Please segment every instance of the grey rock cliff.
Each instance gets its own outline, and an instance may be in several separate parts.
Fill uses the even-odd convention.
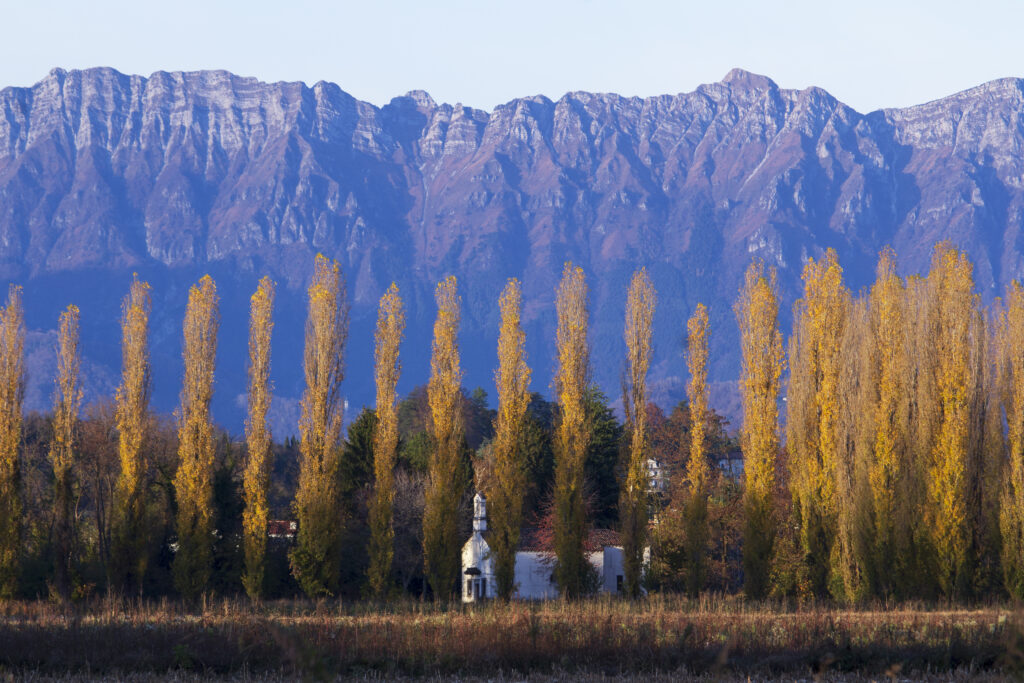
[[[346,392],[354,405],[372,402],[371,339],[376,300],[392,280],[398,281],[410,311],[402,390],[427,380],[433,283],[449,272],[459,276],[464,305],[463,349],[469,384],[492,388],[498,293],[507,276],[523,280],[534,389],[547,394],[553,363],[553,291],[565,260],[585,267],[592,290],[594,377],[612,396],[617,396],[625,287],[632,269],[647,265],[659,290],[653,383],[661,403],[682,399],[685,368],[681,342],[686,318],[699,300],[710,305],[717,408],[736,414],[728,388],[739,372],[733,304],[743,270],[753,257],[777,267],[787,316],[805,260],[835,246],[854,289],[870,284],[877,252],[893,244],[907,273],[925,269],[934,241],[950,238],[974,257],[979,288],[990,296],[1024,273],[1021,229],[1024,224],[1023,81],[1005,78],[922,106],[860,114],[820,89],[785,90],[767,78],[738,70],[691,93],[645,98],[574,92],[554,102],[544,97],[518,98],[489,112],[434,102],[426,92],[413,91],[380,108],[356,100],[331,83],[267,83],[222,72],[158,73],[146,78],[92,69],[53,72],[33,87],[0,90],[0,277],[25,284],[30,327],[53,329],[59,309],[72,300],[83,306],[84,349],[102,377],[117,377],[118,305],[133,270],[153,281],[157,407],[172,408],[178,391],[180,322],[188,284],[211,271],[221,288],[224,314],[216,416],[238,432],[241,426],[247,299],[259,276],[268,272],[282,284],[274,354],[280,415],[292,415],[300,389],[303,292],[316,251],[341,260],[354,310]],[[40,370],[30,380],[46,388],[52,380]],[[295,431],[283,418],[278,430]]]

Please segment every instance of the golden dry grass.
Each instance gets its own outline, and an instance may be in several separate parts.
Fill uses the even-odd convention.
[[[412,602],[385,605],[329,601],[268,603],[258,607],[238,601],[216,601],[190,612],[177,602],[123,604],[108,600],[68,610],[45,603],[11,602],[0,607],[0,671],[32,676],[178,674],[256,677],[294,676],[371,678],[382,676],[492,676],[502,671],[513,680],[519,671],[560,680],[565,676],[643,677],[684,674],[718,677],[770,676],[809,677],[822,673],[865,677],[979,674],[998,677],[1024,671],[1024,614],[1002,606],[928,608],[920,605],[858,611],[816,607],[789,609],[782,605],[749,604],[734,598],[675,599],[653,598],[636,603],[608,600],[447,608]]]

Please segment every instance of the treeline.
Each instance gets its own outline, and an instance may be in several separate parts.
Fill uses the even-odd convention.
[[[749,596],[787,595],[855,602],[871,598],[1024,596],[1024,289],[1017,285],[986,309],[975,291],[971,262],[945,242],[936,247],[928,275],[900,278],[891,249],[881,253],[875,285],[857,297],[846,288],[834,251],[807,263],[787,350],[779,329],[775,273],[752,263],[735,306],[742,348],[742,478],[715,466],[737,448],[708,402],[707,373],[711,335],[706,307],[698,305],[687,327],[688,398],[665,416],[646,396],[656,292],[644,269],[635,273],[627,293],[622,401],[625,420],[620,424],[590,379],[588,286],[583,270],[567,263],[557,293],[555,402],[530,393],[519,281],[510,280],[500,298],[496,411],[489,410],[484,391],[463,392],[458,342],[461,303],[454,276],[437,284],[430,381],[400,402],[397,391],[406,310],[395,284],[381,298],[375,338],[376,408],[362,410],[343,436],[342,389],[349,314],[339,265],[318,255],[309,289],[304,358],[305,383],[297,438],[275,443],[268,422],[274,283],[265,277],[251,299],[248,404],[244,443],[234,443],[210,421],[218,317],[216,284],[207,275],[191,288],[183,324],[183,376],[180,406],[172,421],[149,410],[149,286],[136,278],[122,304],[122,380],[113,401],[81,408],[77,309],[71,306],[60,316],[53,414],[23,417],[24,327],[20,288],[12,286],[0,317],[0,595],[74,598],[102,589],[125,595],[245,591],[253,599],[302,593],[387,599],[406,591],[448,600],[456,593],[473,489],[487,494],[498,594],[507,599],[514,590],[514,556],[526,528],[555,556],[555,581],[565,597],[580,597],[593,588],[586,553],[590,528],[616,528],[621,536],[625,559],[624,590],[743,591]],[[650,459],[670,474],[667,487],[652,486]]]

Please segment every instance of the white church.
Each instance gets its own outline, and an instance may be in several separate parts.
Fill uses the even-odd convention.
[[[474,498],[473,534],[462,548],[462,602],[469,603],[495,598],[497,594],[494,573],[494,561],[486,538],[487,526],[486,499],[478,492]],[[537,549],[523,549],[516,552],[513,599],[528,600],[556,599],[559,595],[554,579],[554,558],[551,553]],[[586,557],[601,578],[600,592],[615,594],[621,592],[624,574],[623,552],[613,533],[607,534],[596,534],[591,537]]]

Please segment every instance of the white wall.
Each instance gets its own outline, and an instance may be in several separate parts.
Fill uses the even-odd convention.
[[[494,579],[493,560],[489,547],[482,535],[476,531],[470,538],[464,545],[462,551],[462,571],[460,575],[460,589],[463,602],[474,602],[476,598],[472,590],[472,584],[466,584],[468,580],[481,579],[486,599],[496,598],[496,584]],[[470,576],[465,574],[466,569],[474,567],[480,571],[480,575]]]
[[[516,585],[513,595],[514,599],[551,599],[559,597],[557,588],[551,578],[554,567],[554,557],[546,553],[533,551],[521,551],[516,553],[515,568],[515,577]]]

